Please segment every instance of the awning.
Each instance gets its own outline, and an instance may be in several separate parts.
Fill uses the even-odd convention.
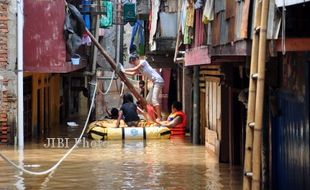
[[[279,7],[294,5],[302,3],[309,2],[310,0],[275,0],[276,2],[276,6]]]
[[[206,46],[203,46],[199,47],[193,48],[187,51],[186,50],[185,57],[185,66],[189,66],[202,65],[211,64],[211,60],[209,56],[208,49],[208,47]]]

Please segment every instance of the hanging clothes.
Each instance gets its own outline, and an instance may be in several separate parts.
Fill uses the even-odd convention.
[[[92,42],[90,37],[86,32],[83,34],[82,41],[83,46],[84,45],[91,46],[91,42]]]
[[[192,0],[189,0],[187,7],[186,18],[186,26],[193,27],[194,27],[194,12],[195,14],[194,4]]]
[[[103,6],[106,10],[106,15],[103,15],[100,20],[100,28],[108,28],[112,26],[113,16],[113,3],[108,1],[103,1],[102,4]]]
[[[132,33],[130,45],[130,54],[134,53],[135,52],[140,55],[144,55],[144,49],[145,45],[144,36],[144,21],[142,20],[138,20],[132,28]]]
[[[188,26],[185,26],[184,31],[184,35],[183,33],[184,37],[183,42],[185,44],[191,44],[190,31],[188,30],[190,30]]]
[[[186,44],[191,44],[193,40],[194,36],[193,34],[194,20],[195,9],[194,8],[194,4],[193,0],[187,0],[186,13],[186,17],[184,31],[183,35],[184,35],[183,43]]]
[[[209,22],[214,20],[214,0],[207,0],[205,4],[205,6],[203,12],[203,16],[202,21],[204,24],[208,24]]]
[[[185,30],[186,20],[186,16],[187,8],[186,10],[187,4],[187,0],[185,0],[184,2],[183,0],[181,15],[181,22],[182,30],[182,34],[184,34]]]
[[[195,10],[196,9],[200,9],[203,5],[204,1],[203,3],[203,0],[197,0],[194,5]]]
[[[91,1],[89,0],[83,0],[82,5],[83,5],[83,9],[82,7],[83,12],[91,12],[90,11]],[[90,22],[90,16],[91,15],[87,14],[84,13],[83,16],[83,20],[84,18],[85,25],[88,30],[90,30],[91,25]]]
[[[82,37],[85,30],[85,25],[82,14],[79,11],[75,6],[71,4],[67,4],[66,8],[66,12],[64,26],[64,37],[66,41],[66,47],[68,52],[72,55],[74,54],[77,49],[81,46],[82,42]]]
[[[157,27],[158,15],[160,4],[160,0],[151,0],[151,5],[150,26],[150,34],[149,38],[150,50],[152,51],[156,50],[156,44],[154,40],[154,37],[156,33]]]

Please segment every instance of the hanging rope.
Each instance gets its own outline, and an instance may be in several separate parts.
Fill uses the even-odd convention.
[[[120,97],[122,97],[124,93],[124,86],[125,86],[124,82],[121,82],[122,88],[121,86]]]
[[[120,107],[122,103],[122,101],[121,97],[123,96],[124,90],[124,86],[125,86],[124,82],[121,81],[121,88],[119,92],[119,97],[120,97],[118,102],[118,106],[116,107]]]
[[[112,76],[110,80],[110,82],[107,90],[105,91],[107,92],[102,92],[100,88],[98,88],[98,91],[103,95],[107,95],[111,88],[113,80],[114,80],[115,72],[116,71],[113,71]]]
[[[77,146],[83,136],[84,133],[86,129],[87,125],[89,121],[90,115],[92,111],[92,108],[94,104],[95,95],[97,90],[97,83],[96,81],[94,92],[93,94],[91,103],[87,118],[85,122],[84,127],[78,139],[72,148],[66,152],[63,156],[55,165],[48,169],[44,171],[38,172],[31,171],[26,169],[22,166],[19,166],[12,161],[0,152],[0,158],[1,156],[4,160],[17,169],[22,171],[28,174],[33,175],[45,175],[55,170],[69,155]]]

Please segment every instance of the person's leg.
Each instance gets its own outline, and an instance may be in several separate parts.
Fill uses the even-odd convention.
[[[160,84],[155,83],[153,87],[152,98],[152,103],[155,109],[155,111],[157,115],[157,119],[161,120],[162,116],[161,118],[161,110],[159,98],[160,92],[161,94],[162,85]]]
[[[155,105],[157,106],[154,106],[156,113],[157,117],[156,121],[161,121],[162,120],[161,113],[160,105]]]
[[[150,104],[152,104],[152,100],[153,94],[154,85],[153,85],[150,90],[148,94],[147,93],[146,101]]]

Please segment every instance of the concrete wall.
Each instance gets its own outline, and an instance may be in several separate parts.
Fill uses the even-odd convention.
[[[118,79],[116,83],[115,79],[112,84],[111,88],[107,95],[104,96],[104,101],[106,105],[109,110],[114,107],[117,108],[121,107],[122,100],[120,96],[121,83]],[[104,29],[104,34],[101,41],[100,42],[102,46],[108,53],[111,57],[115,59],[116,49],[116,27],[117,26],[113,25],[114,26],[108,29]],[[124,58],[124,67],[126,68],[130,67],[128,63],[128,55],[129,51],[128,49],[130,44],[131,34],[132,27],[128,24],[124,26],[124,46],[128,48],[126,50],[124,47],[124,51],[123,54],[127,56],[125,57]],[[112,76],[112,72],[109,64],[99,52],[98,54],[98,63],[99,63],[104,66],[103,67],[104,73],[104,77],[110,77]],[[105,80],[104,85],[104,90],[106,91],[109,85],[110,81],[111,80]],[[106,116],[107,115],[103,110],[103,114],[102,117]],[[129,92],[125,86],[124,92]],[[134,84],[135,85],[138,89],[138,84]]]
[[[15,71],[16,65],[16,48],[16,37],[17,39],[16,30],[16,1],[4,0],[0,0],[0,80],[0,132],[1,134],[0,139],[0,143],[13,143],[14,130],[16,122],[16,107],[17,83],[17,79]]]

